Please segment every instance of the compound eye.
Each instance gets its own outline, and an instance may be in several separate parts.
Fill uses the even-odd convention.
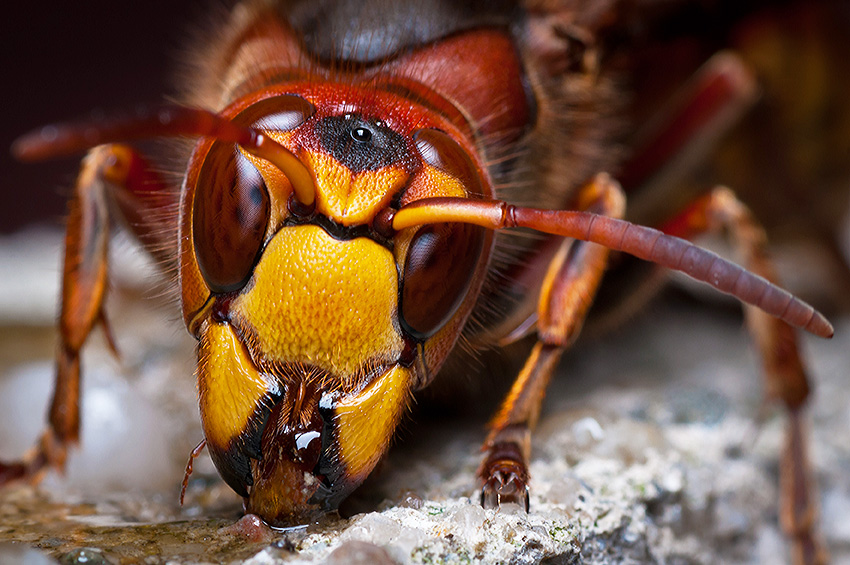
[[[444,132],[434,129],[421,129],[416,132],[413,137],[416,147],[422,158],[426,163],[455,177],[463,186],[468,195],[482,196],[485,194],[479,174],[475,165],[467,152],[457,142]]]
[[[294,130],[315,114],[316,109],[311,103],[297,95],[287,94],[264,99],[255,103],[238,114],[234,121],[250,126],[256,129],[273,132],[282,132]]]
[[[193,207],[193,233],[195,250],[201,274],[212,292],[219,293],[231,292],[242,287],[250,277],[263,243],[270,214],[270,200],[266,186],[260,174],[251,162],[239,152],[234,145],[216,142],[211,148],[205,160],[198,178]]]
[[[476,270],[476,266],[484,245],[486,230],[478,226],[460,223],[425,225],[415,234],[409,246],[403,274],[399,316],[403,330],[416,339],[426,340],[442,328],[457,311],[467,294]]]
[[[399,317],[403,329],[415,339],[426,340],[439,331],[455,314],[466,296],[475,275],[486,237],[486,229],[461,222],[423,226],[416,232],[409,246],[403,272]],[[425,163],[451,175],[459,181],[468,196],[483,196],[484,191],[480,174],[469,154],[449,135],[439,130],[430,128],[416,131],[413,137],[416,148]]]

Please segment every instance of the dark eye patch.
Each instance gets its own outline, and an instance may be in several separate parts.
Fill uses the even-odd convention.
[[[331,116],[321,119],[316,126],[316,133],[323,149],[333,156],[336,160],[354,173],[377,170],[403,160],[409,155],[408,143],[405,137],[394,131],[378,120],[367,120],[356,114],[350,114],[341,116]]]

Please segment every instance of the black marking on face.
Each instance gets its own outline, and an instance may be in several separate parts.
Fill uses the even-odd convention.
[[[404,160],[409,154],[407,141],[405,137],[389,128],[381,120],[367,120],[356,114],[347,114],[340,116],[331,116],[323,118],[316,126],[316,132],[324,150],[355,174],[366,170],[374,171]]]

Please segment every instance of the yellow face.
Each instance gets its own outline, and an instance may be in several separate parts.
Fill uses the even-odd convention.
[[[463,136],[453,124],[422,110],[405,110],[395,96],[353,87],[303,85],[280,94],[244,103],[233,111],[235,120],[262,129],[297,156],[312,176],[316,191],[314,206],[306,208],[291,200],[292,188],[286,176],[268,163],[220,142],[199,145],[183,202],[181,274],[186,322],[199,339],[198,383],[202,421],[210,454],[224,479],[245,499],[246,509],[275,525],[299,523],[335,506],[368,475],[387,450],[396,427],[408,408],[413,390],[428,381],[449,352],[470,311],[483,278],[491,237],[478,227],[451,224],[408,229],[393,234],[381,226],[381,215],[410,201],[429,196],[483,196],[484,174],[461,141]]]

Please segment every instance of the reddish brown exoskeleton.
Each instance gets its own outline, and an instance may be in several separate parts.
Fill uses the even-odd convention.
[[[745,301],[750,326],[764,360],[770,391],[789,407],[788,449],[783,465],[783,517],[800,562],[816,562],[824,556],[814,525],[815,508],[801,418],[809,388],[791,325],[828,338],[833,328],[819,312],[777,286],[763,231],[730,190],[717,189],[655,219],[657,230],[627,221],[626,192],[645,184],[683,151],[720,134],[753,99],[754,80],[735,56],[719,56],[700,72],[628,157],[617,148],[620,112],[629,98],[617,88],[622,66],[606,51],[631,23],[630,3],[498,2],[329,3],[252,1],[240,5],[199,54],[184,103],[110,121],[51,126],[19,140],[14,149],[20,159],[35,160],[89,149],[75,188],[67,231],[56,389],[45,434],[27,460],[0,466],[0,483],[63,465],[68,447],[79,439],[79,353],[93,327],[103,321],[108,233],[112,213],[123,217],[144,247],[179,278],[185,326],[199,341],[198,382],[205,445],[224,480],[245,500],[246,509],[274,525],[297,523],[333,508],[365,479],[385,453],[414,393],[430,383],[460,340],[484,348],[535,333],[537,342],[492,424],[479,473],[482,503],[493,507],[507,500],[526,504],[530,439],[552,371],[579,334],[613,249],[686,274]],[[199,138],[187,156],[182,186],[170,186],[150,161],[124,142],[170,135]],[[740,267],[687,241],[697,234],[728,229],[745,265]],[[512,228],[526,228],[557,237],[507,242]],[[627,191],[608,174],[616,170]]]

